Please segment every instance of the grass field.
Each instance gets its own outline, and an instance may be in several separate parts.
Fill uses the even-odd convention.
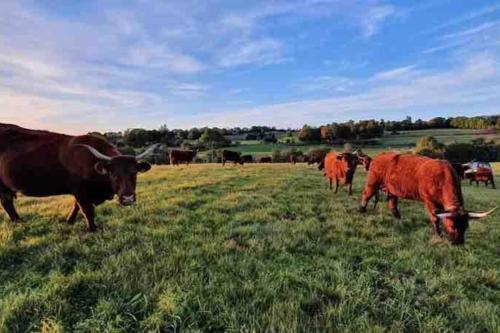
[[[383,205],[363,216],[356,211],[365,176],[361,170],[357,175],[352,198],[343,191],[334,196],[315,167],[282,164],[256,165],[241,166],[193,165],[186,167],[157,167],[141,177],[138,186],[139,203],[132,208],[120,208],[112,201],[97,208],[97,222],[101,229],[96,234],[85,234],[81,220],[74,226],[65,225],[63,221],[71,202],[69,197],[36,199],[21,197],[18,201],[19,212],[27,221],[19,225],[8,224],[2,210],[0,229],[0,332],[126,332],[145,331],[230,332],[365,331],[496,332],[500,331],[500,220],[498,212],[483,222],[473,223],[468,231],[465,246],[453,247],[446,241],[433,236],[423,208],[418,202],[401,202],[402,222],[396,223]],[[500,190],[464,185],[466,205],[468,209],[483,210],[500,204]]]
[[[474,139],[481,137],[488,139],[499,139],[499,134],[493,134],[488,130],[452,129],[438,129],[434,130],[401,131],[399,135],[391,135],[387,133],[384,137],[380,138],[377,145],[369,145],[362,147],[364,152],[374,155],[383,150],[400,150],[404,151],[411,150],[415,145],[418,138],[425,136],[433,136],[440,142],[445,144],[470,142]],[[251,154],[258,157],[271,155],[274,150],[278,149],[284,151],[293,148],[301,150],[306,153],[311,149],[329,147],[325,144],[309,144],[301,143],[295,135],[294,139],[296,143],[295,145],[289,145],[285,143],[269,144],[264,144],[257,140],[239,141],[239,145],[228,149],[241,152],[244,154]],[[343,145],[330,147],[336,150],[343,150]],[[204,155],[201,152],[200,156]]]

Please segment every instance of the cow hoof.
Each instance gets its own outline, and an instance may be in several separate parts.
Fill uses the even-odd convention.
[[[360,214],[361,213],[365,213],[367,211],[366,207],[361,206],[359,209]]]

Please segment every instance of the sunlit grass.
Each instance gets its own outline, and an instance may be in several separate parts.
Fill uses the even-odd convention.
[[[360,170],[356,177],[353,197],[348,197],[345,190],[334,196],[315,167],[283,164],[241,166],[197,165],[177,167],[157,167],[139,178],[137,206],[123,209],[112,201],[97,208],[97,223],[101,230],[95,234],[86,234],[81,218],[73,227],[63,223],[72,202],[68,196],[38,199],[21,197],[18,201],[19,212],[27,222],[20,225],[8,223],[2,211],[0,229],[0,332],[41,331],[128,332],[135,331],[312,331],[349,330],[355,332],[388,330],[494,332],[500,328],[500,213],[470,226],[465,246],[453,247],[447,241],[431,236],[431,229],[422,204],[405,201],[401,202],[402,222],[396,223],[383,205],[363,216],[357,212],[365,174]],[[500,190],[463,184],[467,209],[487,210],[500,203]]]

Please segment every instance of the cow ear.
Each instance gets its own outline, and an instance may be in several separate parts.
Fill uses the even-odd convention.
[[[138,172],[143,173],[149,171],[151,169],[151,165],[149,163],[145,162],[141,162],[137,164],[137,168]]]
[[[106,175],[108,172],[107,165],[108,167],[107,163],[101,161],[94,163],[94,168],[96,172],[100,175]]]

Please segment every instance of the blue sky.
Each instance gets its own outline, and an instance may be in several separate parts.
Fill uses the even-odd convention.
[[[0,1],[0,120],[5,122],[72,133],[83,133],[93,130],[121,130],[135,127],[156,128],[165,123],[171,128],[189,128],[195,126],[218,126],[222,127],[264,125],[294,127],[368,118],[401,119],[407,115],[423,119],[440,116],[498,114],[500,102],[500,2],[476,0],[394,1],[361,0],[247,1],[189,1],[116,0],[100,1],[41,0],[37,1]]]

